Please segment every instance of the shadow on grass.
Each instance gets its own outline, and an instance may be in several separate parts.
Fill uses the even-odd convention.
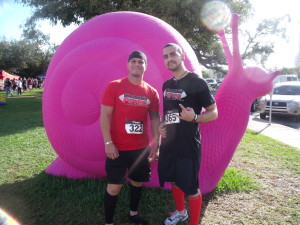
[[[6,184],[0,185],[0,207],[17,219],[23,225],[66,225],[70,224],[75,225],[85,224],[94,225],[104,224],[103,198],[106,188],[106,179],[86,179],[78,180],[68,179],[61,177],[54,177],[43,172],[30,179],[10,184]],[[140,205],[139,212],[144,218],[148,220],[150,225],[162,224],[169,212],[174,210],[174,205],[171,192],[160,188],[144,188],[143,195]],[[115,223],[124,225],[128,224],[129,200],[129,185],[125,184],[122,190],[118,196],[118,202],[115,215]],[[210,200],[214,198],[214,194],[204,195],[203,202],[202,216],[204,215]],[[188,220],[180,224],[188,225]]]
[[[4,184],[0,186],[0,207],[16,218],[22,225],[33,225],[86,224],[104,224],[103,215],[103,209],[102,205],[103,199],[103,195],[106,185],[104,180],[77,180],[67,179],[60,177],[56,177],[46,174],[43,172],[33,178],[11,184]]]
[[[205,215],[207,208],[210,202],[214,200],[217,196],[214,192],[210,192],[212,193],[209,193],[205,195],[203,195],[203,200],[201,214],[200,223],[201,225],[202,219]]]
[[[104,224],[103,198],[106,188],[106,179],[88,179],[76,180],[59,177],[55,177],[42,172],[33,178],[11,184],[6,184],[0,185],[0,207],[18,220],[23,225],[65,225],[70,224],[74,225],[85,224],[94,225]],[[144,188],[143,195],[140,205],[139,213],[153,225],[162,224],[168,213],[174,209],[174,205],[171,193],[172,192],[157,188]],[[114,219],[115,223],[124,225],[129,224],[128,220],[129,206],[129,185],[125,184],[118,196],[118,202]]]
[[[36,127],[43,127],[42,110],[42,100],[41,96],[35,97],[37,96],[28,96],[30,97],[25,97],[7,98],[7,105],[0,105],[0,114],[4,121],[1,125],[0,136],[1,137],[8,135],[25,132],[27,130],[32,129]]]

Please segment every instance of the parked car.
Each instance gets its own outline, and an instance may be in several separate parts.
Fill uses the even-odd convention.
[[[273,81],[275,83],[282,82],[295,81],[299,81],[299,80],[297,75],[280,75],[276,77]]]
[[[259,108],[259,102],[260,98],[257,98],[252,102],[250,110],[252,112],[257,112]]]
[[[272,115],[280,115],[291,116],[295,117],[299,122],[300,120],[300,81],[290,81],[292,82],[288,82],[276,83],[276,84],[273,91],[272,100]],[[266,95],[259,100],[259,108],[260,118],[265,119],[268,114],[269,116],[270,108],[270,95]]]
[[[208,85],[212,86],[212,87],[216,85],[217,85],[217,81],[215,79],[211,78],[206,78],[208,79],[205,79]]]

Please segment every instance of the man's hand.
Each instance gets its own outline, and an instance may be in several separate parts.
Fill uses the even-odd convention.
[[[114,159],[118,158],[119,156],[118,150],[117,149],[115,145],[113,144],[115,143],[112,143],[105,145],[105,150],[107,158]]]
[[[164,122],[160,124],[159,127],[159,134],[160,134],[162,138],[166,138],[167,133],[166,132],[166,122]]]
[[[181,104],[179,104],[179,105],[182,110],[182,111],[179,115],[178,117],[182,120],[189,121],[187,122],[192,122],[195,116],[195,112],[194,112],[193,108],[188,107],[186,108]]]
[[[149,162],[154,162],[158,160],[159,154],[159,150],[158,152],[159,147],[157,143],[156,145],[155,145],[152,147],[148,158]]]

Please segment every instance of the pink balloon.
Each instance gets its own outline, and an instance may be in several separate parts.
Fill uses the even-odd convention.
[[[238,36],[238,24],[239,16],[236,14],[232,14],[232,38],[233,54],[229,49],[223,29],[218,33],[221,39],[228,63],[229,69],[227,74],[216,94],[215,99],[217,104],[219,115],[217,120],[207,123],[201,124],[202,144],[203,150],[201,167],[199,176],[201,193],[209,193],[214,189],[224,173],[232,158],[234,153],[240,142],[246,130],[249,118],[250,108],[252,103],[255,99],[268,93],[272,90],[273,84],[273,80],[279,73],[279,71],[269,73],[258,67],[243,67],[239,49]]]
[[[162,50],[164,45],[171,42],[179,44],[184,50],[186,54],[185,62],[187,69],[201,74],[200,66],[193,50],[185,39],[171,26],[159,19],[145,14],[134,12],[114,12],[99,16],[83,24],[68,37],[57,50],[48,68],[43,99],[43,114],[45,128],[50,142],[59,157],[45,170],[50,174],[72,178],[102,178],[106,176],[104,167],[105,163],[104,146],[99,122],[102,93],[109,82],[127,76],[127,60],[130,53],[135,50],[142,50],[148,57],[148,67],[144,77],[145,81],[157,89],[161,97],[162,83],[173,75],[165,67],[162,57]],[[202,146],[203,151],[201,169],[199,175],[201,192],[205,194],[213,190],[222,176],[230,161],[247,127],[251,103],[256,98],[270,92],[272,85],[272,80],[279,72],[270,74],[259,68],[243,68],[238,46],[237,15],[233,15],[233,56],[229,50],[223,31],[219,32],[229,64],[229,71],[216,96],[216,100],[219,111],[219,118],[215,121],[205,124],[201,124]],[[159,187],[157,169],[157,163],[152,163],[152,179],[144,185],[154,187]],[[162,101],[160,110],[162,114]]]
[[[135,50],[142,50],[148,57],[148,67],[144,77],[145,81],[149,83],[156,88],[162,97],[162,84],[170,75],[163,62],[162,53],[163,46],[170,42],[177,43],[183,47],[187,55],[186,64],[189,69],[201,73],[200,66],[192,49],[186,40],[173,28],[162,20],[145,14],[134,12],[113,12],[96,17],[83,24],[68,37],[64,41],[58,49],[50,63],[47,73],[43,101],[43,113],[45,128],[51,144],[59,157],[46,169],[47,173],[59,176],[65,176],[69,178],[83,178],[88,177],[101,178],[106,176],[104,166],[105,162],[104,145],[99,123],[101,99],[104,90],[110,81],[124,77],[128,74],[127,65],[128,55]],[[157,163],[153,163],[153,179],[146,185],[153,186],[158,186]]]

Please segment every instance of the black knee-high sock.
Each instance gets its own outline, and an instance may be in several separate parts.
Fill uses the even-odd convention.
[[[135,212],[138,211],[138,208],[142,193],[142,186],[140,187],[136,187],[132,185],[130,185],[130,210]]]
[[[109,224],[113,223],[113,219],[117,202],[117,196],[113,196],[111,195],[106,191],[104,198],[104,202],[105,218],[105,223]]]

